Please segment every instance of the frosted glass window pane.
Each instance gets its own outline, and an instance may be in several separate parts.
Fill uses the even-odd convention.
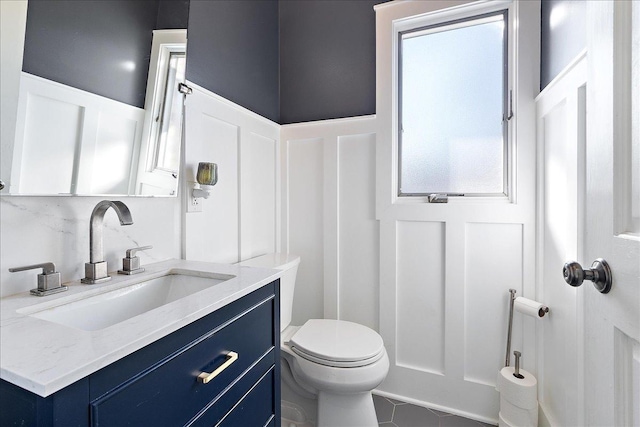
[[[401,39],[400,90],[400,195],[440,193],[505,193],[505,149],[503,115],[505,100],[505,47],[504,35],[505,15],[501,15],[403,34]]]

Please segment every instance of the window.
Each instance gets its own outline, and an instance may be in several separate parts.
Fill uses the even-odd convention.
[[[168,51],[168,55],[163,72],[164,84],[163,97],[159,99],[159,105],[155,106],[155,113],[153,129],[156,141],[155,145],[156,151],[154,157],[155,163],[154,167],[165,171],[177,173],[179,169],[182,116],[182,107],[183,97],[178,88],[178,84],[185,81],[186,56],[184,51]]]
[[[183,29],[172,29],[168,30],[154,30],[145,102],[145,121],[142,133],[136,187],[137,194],[146,195],[174,195],[177,189],[181,153],[183,109],[184,96],[179,90],[179,83],[185,83],[187,32]]]
[[[398,76],[399,80],[398,103],[398,196],[423,196],[435,193],[446,193],[458,195],[508,195],[508,109],[508,59],[507,55],[508,25],[507,10],[399,32]]]

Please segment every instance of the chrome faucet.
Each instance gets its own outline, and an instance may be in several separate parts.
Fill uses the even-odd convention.
[[[128,207],[123,202],[115,201],[103,200],[96,205],[92,212],[90,219],[90,262],[85,263],[85,278],[81,279],[81,283],[90,284],[102,283],[111,279],[108,273],[107,263],[104,258],[103,241],[103,229],[104,215],[111,206],[117,214],[121,225],[129,225],[134,224]]]

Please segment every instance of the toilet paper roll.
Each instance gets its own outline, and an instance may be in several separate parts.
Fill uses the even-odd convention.
[[[532,409],[530,410],[518,415],[515,419],[509,419],[504,415],[502,411],[499,412],[499,420],[498,427],[538,427],[537,409]]]
[[[514,303],[514,309],[519,312],[528,315],[537,319],[541,319],[548,311],[548,308],[539,302],[522,297],[516,297]]]
[[[538,409],[537,407],[529,409],[520,408],[510,403],[501,395],[500,402],[500,410],[499,415],[503,420],[505,425],[512,427],[538,427]]]
[[[497,389],[502,397],[509,402],[519,408],[528,409],[537,408],[537,380],[531,373],[523,369],[520,369],[520,374],[525,377],[521,379],[514,376],[515,371],[514,367],[503,367],[498,375],[497,384]]]

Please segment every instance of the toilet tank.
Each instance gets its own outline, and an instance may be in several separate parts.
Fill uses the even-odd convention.
[[[271,253],[263,255],[238,263],[238,265],[252,267],[268,268],[282,270],[283,272],[280,281],[280,308],[281,330],[282,332],[291,322],[295,284],[298,266],[300,262],[300,257],[292,254]]]

